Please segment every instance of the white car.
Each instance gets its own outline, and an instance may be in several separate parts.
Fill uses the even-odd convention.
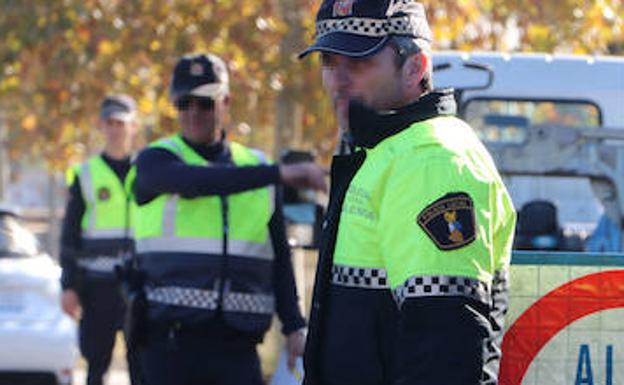
[[[41,251],[33,234],[19,223],[18,218],[14,211],[0,207],[0,385],[43,384],[68,385],[72,383],[72,372],[76,358],[77,327],[74,321],[62,313],[60,306],[60,268],[49,255]]]

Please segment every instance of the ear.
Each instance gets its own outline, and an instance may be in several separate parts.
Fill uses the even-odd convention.
[[[429,59],[427,55],[422,52],[413,55],[408,58],[403,67],[403,75],[406,82],[407,87],[411,90],[415,90],[419,88],[422,80],[426,72],[428,65]]]

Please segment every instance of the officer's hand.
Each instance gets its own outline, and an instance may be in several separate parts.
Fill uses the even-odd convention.
[[[300,329],[294,332],[293,332],[287,336],[286,346],[288,354],[288,358],[287,363],[288,367],[291,371],[295,369],[296,361],[297,357],[303,356],[305,348],[306,338],[306,334],[305,329]]]
[[[79,318],[81,310],[81,306],[80,302],[79,297],[76,291],[72,289],[67,289],[63,291],[61,299],[61,305],[62,309],[66,314],[75,319]]]
[[[327,186],[325,180],[326,175],[328,174],[327,170],[311,162],[300,162],[302,163],[284,164],[279,166],[281,180],[285,184],[294,188],[306,188],[321,191],[327,191]]]

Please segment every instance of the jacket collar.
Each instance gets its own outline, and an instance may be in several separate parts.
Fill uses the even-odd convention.
[[[456,114],[457,109],[452,88],[430,92],[413,103],[395,110],[376,111],[356,101],[351,101],[349,107],[349,131],[351,139],[347,138],[351,145],[367,148],[372,148],[385,139],[402,131],[414,123],[440,116],[450,116]]]

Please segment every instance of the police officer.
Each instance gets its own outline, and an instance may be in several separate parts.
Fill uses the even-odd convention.
[[[147,385],[194,384],[237,385],[242,384],[263,384],[255,346],[262,340],[276,311],[282,322],[282,332],[286,335],[290,365],[303,352],[305,323],[297,304],[297,296],[282,213],[279,186],[281,182],[301,187],[324,188],[324,171],[310,163],[282,166],[271,165],[261,152],[227,140],[225,129],[230,98],[228,74],[225,63],[216,55],[199,53],[183,56],[175,67],[170,89],[170,96],[177,110],[181,132],[153,143],[138,155],[135,191],[138,205],[135,233],[139,263],[145,274],[144,290],[147,301],[146,326],[147,334],[140,348],[141,366]]]
[[[432,90],[431,37],[423,6],[412,0],[324,0],[317,14],[316,42],[301,54],[321,52],[323,84],[332,100],[344,135],[346,153],[333,157],[330,202],[322,241],[305,357],[306,385],[460,385],[497,384],[501,321],[505,306],[506,279],[516,215],[509,196],[489,155],[469,125],[453,116],[456,110],[452,91]]]
[[[88,364],[87,385],[102,385],[103,377],[109,366],[117,332],[122,326],[124,306],[114,268],[133,248],[130,230],[131,222],[129,201],[124,187],[130,167],[130,158],[133,139],[137,130],[135,101],[127,95],[111,95],[101,102],[99,126],[106,140],[103,152],[82,164],[70,168],[67,173],[69,196],[64,219],[61,241],[62,288],[62,309],[73,317],[80,317],[80,349]],[[132,384],[138,384],[133,352],[128,351],[128,360]]]

